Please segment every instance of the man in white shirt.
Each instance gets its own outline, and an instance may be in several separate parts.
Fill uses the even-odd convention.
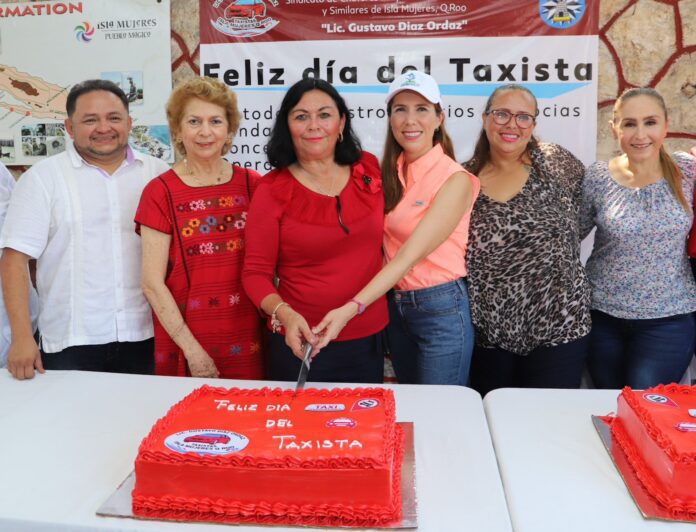
[[[128,145],[128,135],[132,125],[126,96],[118,86],[106,80],[87,80],[72,87],[67,99],[66,129],[73,141],[64,152],[37,163],[21,177],[14,190],[0,238],[0,246],[3,250],[0,266],[5,303],[12,331],[12,341],[8,355],[8,369],[16,379],[29,379],[45,369],[68,369],[133,373],[152,373],[154,369],[151,311],[141,291],[141,251],[139,237],[135,234],[133,220],[142,190],[149,180],[167,170],[168,166],[160,160],[133,151]],[[26,263],[32,258],[37,259],[37,288],[39,295],[39,326],[41,350],[34,339],[29,314],[29,280]]]
[[[12,191],[15,185],[15,180],[4,165],[0,162],[0,228],[1,230],[9,203]],[[11,341],[11,331],[9,323],[2,298],[2,289],[0,284],[0,368],[6,367],[7,363],[7,355]],[[30,288],[30,312],[33,328],[35,328],[38,303],[36,292],[32,285]]]

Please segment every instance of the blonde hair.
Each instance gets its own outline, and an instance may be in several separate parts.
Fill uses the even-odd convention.
[[[382,172],[382,183],[385,200],[385,212],[389,212],[394,209],[401,199],[403,195],[403,186],[398,177],[398,170],[397,166],[399,157],[403,151],[403,149],[396,140],[390,127],[388,125],[381,164]],[[444,120],[436,130],[433,136],[433,146],[440,144],[445,154],[454,159],[454,150],[452,141],[445,128]],[[440,104],[434,104],[435,112],[438,117],[443,115],[443,110]],[[388,103],[387,114],[391,117],[393,97]]]
[[[659,159],[663,175],[676,199],[687,212],[691,212],[691,206],[684,195],[681,184],[684,177],[681,170],[667,152],[663,144],[660,149],[659,154]],[[658,91],[650,87],[636,87],[625,90],[617,99],[613,108],[612,121],[613,126],[617,127],[617,116],[624,102],[638,96],[647,96],[653,98],[661,107],[666,121],[668,117],[667,107],[664,100]]]
[[[222,82],[212,78],[198,77],[186,81],[175,88],[169,98],[166,109],[168,124],[174,140],[175,147],[180,154],[186,155],[186,151],[181,139],[176,137],[180,130],[184,109],[190,100],[197,99],[220,106],[224,109],[228,125],[228,131],[232,137],[236,134],[239,128],[241,117],[238,107],[236,95]],[[223,145],[221,155],[227,153],[232,147],[232,138]]]

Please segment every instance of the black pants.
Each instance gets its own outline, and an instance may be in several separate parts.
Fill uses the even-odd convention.
[[[321,350],[319,354],[313,359],[308,377],[308,382],[344,382],[367,383],[382,383],[384,371],[384,351],[382,345],[382,332],[367,337],[344,341],[333,341]],[[272,333],[269,340],[270,362],[270,380],[297,381],[301,364],[301,360],[295,356],[286,344],[284,335]]]
[[[576,340],[553,347],[538,347],[526,355],[520,355],[498,348],[487,348],[476,346],[473,354],[471,370],[471,387],[480,393],[482,397],[492,390],[505,387],[530,388],[562,388],[571,389],[580,387],[586,360],[589,353],[589,334]]]
[[[108,344],[73,346],[56,353],[42,353],[42,360],[44,368],[50,370],[76,370],[150,375],[154,374],[154,338],[138,342],[112,342]]]

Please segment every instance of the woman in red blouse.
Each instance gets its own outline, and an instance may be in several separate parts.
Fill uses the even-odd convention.
[[[296,380],[299,370],[303,342],[318,343],[310,327],[317,325],[328,310],[344,304],[379,271],[382,265],[382,244],[384,205],[378,162],[373,155],[363,152],[352,130],[350,116],[344,100],[327,81],[306,78],[292,86],[283,99],[267,148],[268,160],[276,169],[265,176],[255,193],[249,213],[243,283],[250,298],[269,318],[270,377],[275,380]],[[337,338],[314,358],[309,376],[312,381],[357,382],[383,382],[383,355],[380,333],[388,321],[386,302],[383,296],[349,323]]]
[[[240,121],[236,97],[222,82],[208,78],[197,78],[185,82],[173,91],[167,106],[168,121],[177,150],[185,157],[169,171],[152,180],[144,190],[136,215],[136,228],[142,235],[143,258],[143,290],[154,311],[155,333],[155,371],[160,375],[257,379],[263,376],[258,313],[242,289],[241,280],[247,211],[251,195],[260,177],[257,173],[231,165],[221,156],[229,151]]]

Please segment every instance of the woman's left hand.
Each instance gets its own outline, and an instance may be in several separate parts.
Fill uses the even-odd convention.
[[[350,302],[340,307],[329,311],[323,318],[319,324],[312,328],[312,332],[320,338],[319,342],[315,346],[315,352],[317,352],[337,337],[345,326],[357,313],[357,304]]]

